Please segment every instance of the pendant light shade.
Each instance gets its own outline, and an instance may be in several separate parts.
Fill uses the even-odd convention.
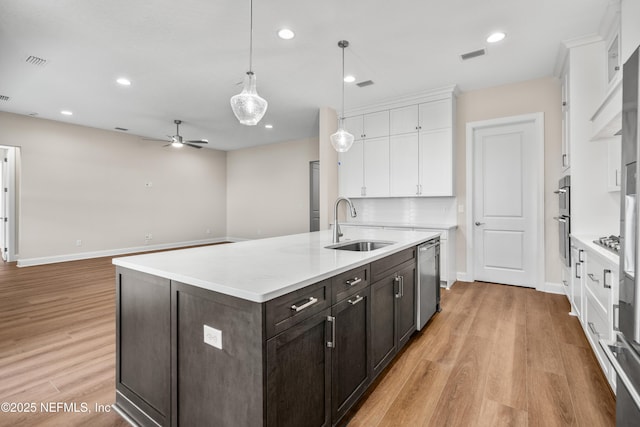
[[[354,141],[354,136],[344,129],[344,63],[344,49],[349,46],[349,42],[345,40],[338,41],[338,45],[342,50],[342,111],[338,123],[338,128],[336,132],[330,136],[330,140],[333,147],[337,152],[345,152],[350,149]]]
[[[241,124],[252,126],[256,125],[262,118],[266,112],[268,106],[268,102],[257,94],[256,87],[256,77],[252,70],[252,58],[253,22],[253,13],[252,0],[250,0],[250,30],[249,69],[244,80],[244,86],[241,93],[233,96],[230,100],[232,110]]]
[[[245,78],[243,89],[241,93],[233,96],[230,101],[233,112],[241,124],[252,126],[257,124],[262,118],[266,112],[268,106],[268,102],[257,94],[256,87],[256,78],[254,72],[248,72]]]

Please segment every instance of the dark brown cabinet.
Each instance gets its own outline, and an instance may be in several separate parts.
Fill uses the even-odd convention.
[[[369,350],[370,344],[370,290],[366,288],[350,296],[332,307],[332,316],[335,323],[335,333],[334,346],[332,350],[332,419],[335,424],[357,400],[364,392],[369,384],[371,376],[371,371]]]
[[[332,338],[332,325],[329,319],[330,310],[328,309],[299,323],[267,341],[266,373],[267,377],[267,426],[280,427],[296,427],[301,426],[318,427],[331,425],[330,401],[331,387],[331,349],[327,344]]]
[[[350,270],[263,303],[254,302],[194,286],[119,267],[117,271],[117,335],[116,410],[143,426],[190,426],[195,425],[292,427],[296,426],[327,427],[339,424],[346,413],[364,393],[375,378],[409,339],[415,328],[415,309],[416,264],[415,247]]]

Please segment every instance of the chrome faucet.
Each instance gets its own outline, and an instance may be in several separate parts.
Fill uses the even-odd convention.
[[[357,213],[355,208],[352,203],[351,200],[345,197],[338,197],[336,201],[334,206],[333,235],[333,243],[338,243],[341,236],[343,236],[340,229],[338,221],[338,206],[340,201],[344,201],[349,205],[351,217],[356,217]]]

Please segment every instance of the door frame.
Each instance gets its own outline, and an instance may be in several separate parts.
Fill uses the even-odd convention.
[[[16,193],[17,187],[17,168],[16,164],[18,160],[18,148],[16,147],[3,145],[2,148],[6,150],[6,163],[4,158],[0,160],[5,163],[4,166],[7,170],[7,181],[2,183],[7,190],[7,204],[5,208],[8,214],[6,228],[8,231],[4,238],[5,242],[0,242],[0,244],[6,244],[7,249],[5,258],[0,258],[0,260],[4,259],[5,262],[15,262],[17,259],[17,241],[18,237],[17,226],[17,212],[18,214]],[[4,247],[0,247],[0,251],[4,251]],[[4,188],[0,190],[4,192]],[[6,225],[2,224],[3,228]]]
[[[511,125],[528,122],[532,122],[534,126],[534,134],[533,139],[535,148],[534,165],[536,192],[534,199],[536,217],[534,223],[535,228],[533,237],[536,253],[544,255],[538,257],[534,273],[534,288],[540,290],[544,288],[545,278],[544,235],[545,230],[544,217],[544,112],[535,113],[471,122],[466,123],[466,225],[467,243],[466,258],[467,280],[475,281],[475,260],[473,255],[474,241],[473,225],[474,221],[474,189],[473,180],[475,171],[474,166],[474,132],[483,128],[505,125]]]

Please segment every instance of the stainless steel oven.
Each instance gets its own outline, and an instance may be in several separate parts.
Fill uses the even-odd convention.
[[[562,260],[565,265],[570,267],[571,263],[570,256],[570,234],[571,230],[570,203],[570,176],[568,175],[560,179],[559,182],[558,189],[554,193],[558,195],[559,207],[559,213],[557,217],[553,217],[558,221],[559,243],[559,253]]]

